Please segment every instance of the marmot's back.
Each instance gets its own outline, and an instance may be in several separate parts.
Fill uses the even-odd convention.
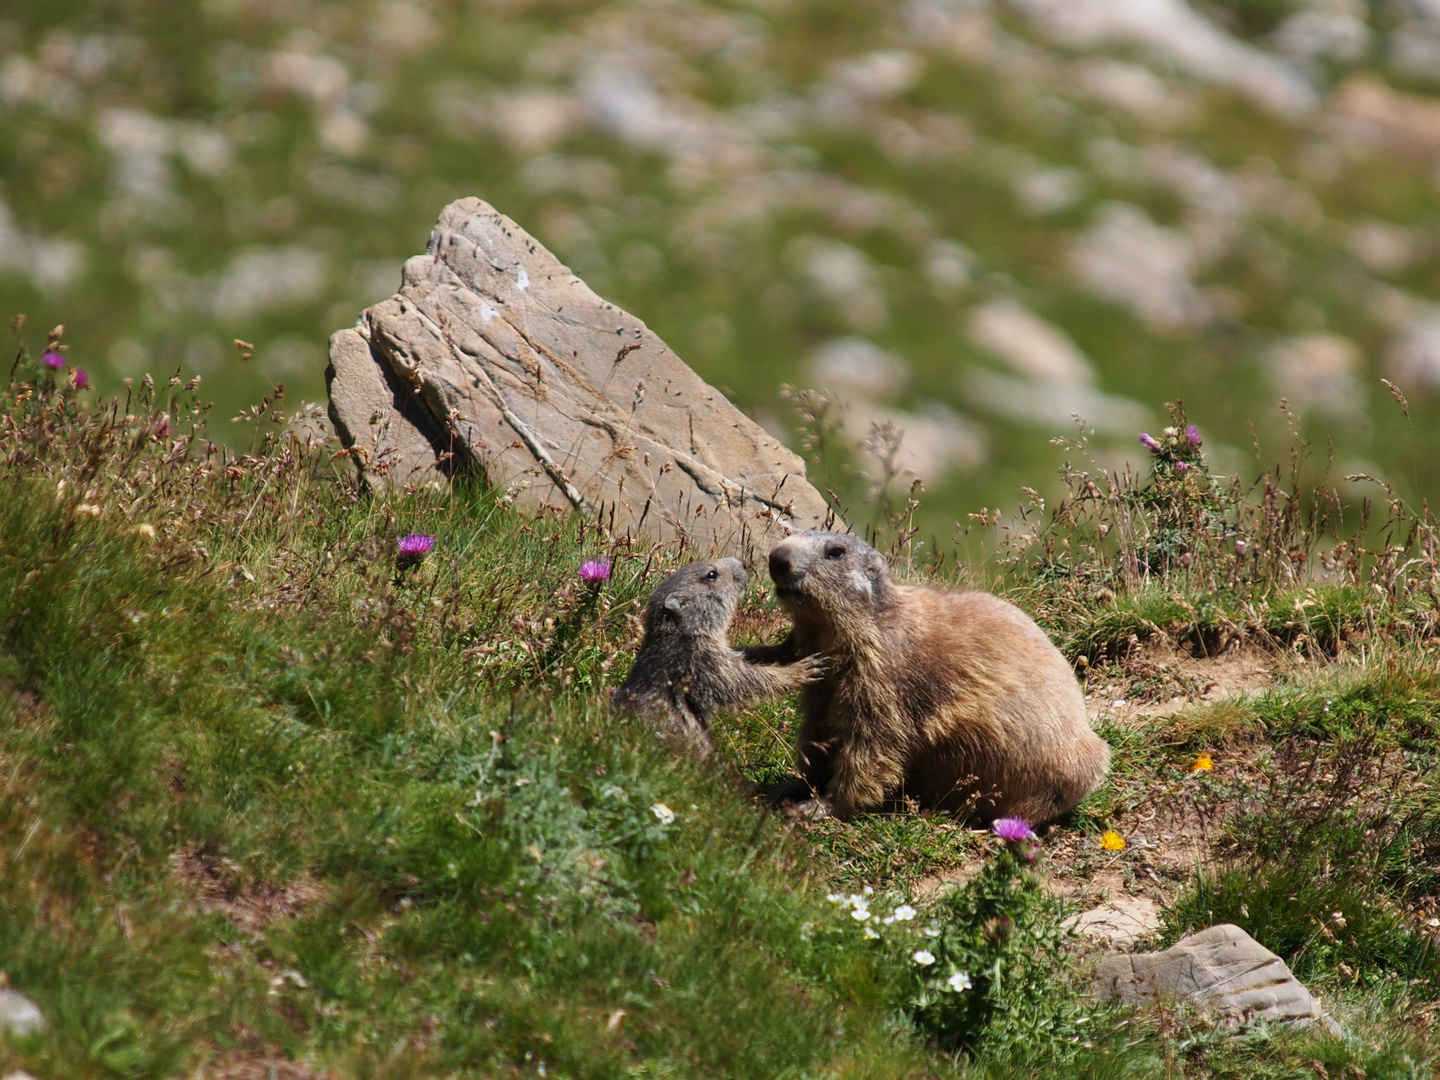
[[[974,789],[958,782],[971,773],[1002,796],[991,812],[995,817],[1013,813],[1035,820],[1055,816],[1036,812],[1034,795],[1067,808],[1098,784],[1108,770],[1109,748],[1089,727],[1084,696],[1068,663],[1041,628],[1017,607],[988,593],[944,591],[925,587],[897,587],[897,617],[910,634],[910,647],[891,654],[900,683],[931,682],[939,691],[940,707],[924,716],[910,709],[910,719],[924,736],[926,750],[915,755],[907,772],[907,792],[928,805],[946,806],[961,803]]]

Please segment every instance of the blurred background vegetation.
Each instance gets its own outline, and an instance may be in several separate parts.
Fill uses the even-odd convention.
[[[198,375],[221,411],[211,435],[226,437],[227,418],[281,382],[291,404],[323,398],[326,337],[397,287],[402,259],[421,250],[440,207],[455,197],[479,194],[534,233],[602,295],[642,317],[693,366],[767,426],[795,441],[782,384],[831,389],[854,441],[888,420],[905,435],[899,464],[926,480],[923,526],[942,537],[982,506],[1014,508],[1022,485],[1044,486],[1067,451],[1050,443],[1085,417],[1098,459],[1112,468],[1147,458],[1135,436],[1167,424],[1164,402],[1182,398],[1217,469],[1251,478],[1287,451],[1289,410],[1334,474],[1372,473],[1416,499],[1440,486],[1440,0],[798,0],[7,0],[0,12],[0,313],[27,313],[31,332],[64,320],[69,357],[105,393],[144,373]],[[1409,421],[1380,380],[1408,395]],[[234,338],[254,343],[254,360],[242,362]],[[850,467],[876,472],[857,451]]]

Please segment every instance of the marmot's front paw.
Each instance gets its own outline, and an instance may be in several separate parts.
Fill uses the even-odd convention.
[[[765,795],[773,807],[783,808],[790,804],[814,800],[816,793],[803,778],[792,776],[765,789]]]
[[[794,666],[803,683],[812,683],[822,681],[828,669],[827,659],[822,653],[815,653],[798,660]]]

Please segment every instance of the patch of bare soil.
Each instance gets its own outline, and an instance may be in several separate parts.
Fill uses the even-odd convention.
[[[1262,749],[1256,746],[1214,753],[1212,770],[1189,772],[1190,760],[1177,761],[1160,774],[1141,778],[1133,774],[1113,776],[1111,780],[1127,789],[1111,828],[1125,841],[1122,851],[1105,850],[1096,834],[1059,826],[1041,830],[1048,889],[1066,899],[1073,911],[1085,911],[1103,903],[1128,898],[1148,898],[1164,910],[1193,880],[1197,870],[1213,864],[1222,854],[1223,823],[1236,807],[1238,793],[1261,783],[1257,761]],[[966,862],[934,871],[917,882],[915,893],[924,899],[971,879],[988,860],[983,855]]]
[[[318,1073],[306,1065],[289,1059],[254,1053],[226,1054],[200,1067],[192,1076],[191,1080],[321,1080],[326,1074]]]
[[[281,887],[264,881],[244,882],[240,867],[229,860],[188,846],[177,851],[171,857],[174,874],[192,893],[206,911],[220,914],[245,931],[255,934],[271,923],[296,916],[322,899],[326,893],[322,885],[304,875]]]
[[[1287,662],[1285,658],[1253,645],[1237,644],[1215,656],[1203,656],[1169,642],[1149,642],[1124,662],[1123,666],[1107,668],[1104,673],[1092,674],[1086,685],[1087,707],[1093,721],[1103,716],[1120,722],[1144,720],[1150,717],[1168,715],[1189,706],[1257,695],[1271,689]]]

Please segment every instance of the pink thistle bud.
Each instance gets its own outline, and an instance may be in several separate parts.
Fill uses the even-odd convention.
[[[578,573],[582,581],[595,588],[611,576],[611,562],[605,558],[592,560],[587,560],[580,565]]]
[[[73,386],[78,390],[83,390],[89,387],[89,380],[87,375],[83,369],[76,369],[72,377]]]
[[[997,836],[1009,843],[1016,843],[1029,839],[1033,839],[1035,835],[1029,823],[1020,818],[1009,817],[996,819],[991,826],[991,831]]]
[[[413,567],[418,565],[435,544],[435,536],[423,534],[410,534],[397,541],[397,563],[402,567]]]
[[[43,355],[43,361],[47,367],[53,370],[58,370],[65,366],[65,360],[62,354],[52,349],[46,351]]]
[[[1149,450],[1153,452],[1158,452],[1161,448],[1161,444],[1146,432],[1139,435],[1139,442]]]

